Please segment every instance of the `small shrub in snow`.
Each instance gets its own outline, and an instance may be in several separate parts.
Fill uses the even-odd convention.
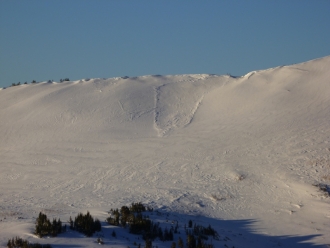
[[[314,186],[319,188],[320,191],[324,192],[325,196],[329,197],[330,195],[330,186],[326,184],[320,183],[316,183],[318,184],[314,184]]]
[[[97,243],[103,245],[104,243],[102,239],[100,238],[98,238],[97,241]]]

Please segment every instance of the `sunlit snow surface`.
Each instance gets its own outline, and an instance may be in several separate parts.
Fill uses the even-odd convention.
[[[221,234],[232,235],[227,246],[244,247],[315,247],[330,244],[330,200],[312,184],[319,183],[330,184],[330,56],[304,63],[253,72],[238,78],[228,76],[206,75],[146,76],[131,78],[93,79],[59,83],[40,83],[10,87],[0,91],[0,243],[4,247],[10,237],[19,236],[32,242],[49,243],[56,247],[69,247],[75,244],[86,247],[94,247],[96,238],[85,238],[76,233],[67,233],[56,238],[39,239],[32,235],[35,219],[41,210],[49,217],[67,221],[69,217],[88,210],[102,221],[108,216],[107,210],[140,201],[173,217],[184,220],[194,218],[204,224],[211,223]],[[107,244],[112,247],[133,247],[132,242],[124,239],[114,244],[109,234]],[[170,247],[170,243],[159,242],[157,247]]]

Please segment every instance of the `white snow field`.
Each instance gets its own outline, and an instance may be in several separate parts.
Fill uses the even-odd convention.
[[[48,243],[55,247],[96,247],[95,237],[87,238],[71,230],[54,238],[39,238],[34,235],[35,219],[41,210],[50,218],[60,218],[64,222],[82,212],[90,211],[92,215],[104,221],[110,208],[116,208],[136,202],[141,202],[184,222],[189,219],[214,227],[222,238],[226,236],[230,240],[214,242],[216,247],[328,247],[330,243],[330,198],[312,184],[330,185],[330,56],[302,63],[253,72],[241,77],[210,75],[145,76],[129,78],[91,79],[59,83],[41,83],[16,86],[0,90],[0,246],[5,247],[9,238],[19,236],[33,243]],[[123,235],[115,240],[107,233],[112,227],[103,222],[105,247],[133,247],[133,237],[123,230]],[[154,241],[154,246],[170,248],[171,242]]]

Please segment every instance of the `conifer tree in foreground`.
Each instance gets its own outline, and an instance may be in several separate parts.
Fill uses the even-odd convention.
[[[146,239],[145,244],[145,248],[152,248],[152,241],[148,239]]]
[[[184,248],[184,244],[182,239],[179,237],[178,242],[178,247],[180,248]]]
[[[62,223],[59,218],[59,220],[53,219],[53,222],[51,223],[47,216],[41,212],[40,211],[38,218],[36,219],[35,234],[40,237],[46,236],[49,235],[53,236],[53,237],[62,232]]]
[[[99,220],[93,218],[87,210],[87,214],[85,215],[84,216],[81,212],[77,217],[76,216],[73,225],[73,229],[84,234],[89,237],[93,235],[96,231],[97,232],[101,231],[101,224]],[[71,222],[70,225],[71,227]]]

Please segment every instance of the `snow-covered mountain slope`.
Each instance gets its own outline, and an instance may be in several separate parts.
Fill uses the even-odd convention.
[[[130,78],[93,79],[59,83],[42,83],[10,87],[0,91],[0,242],[4,243],[14,235],[27,236],[39,211],[43,211],[54,217],[65,219],[81,211],[90,210],[104,219],[103,213],[111,208],[138,201],[172,212],[225,220],[255,220],[249,227],[252,232],[273,237],[284,235],[301,236],[316,235],[308,241],[314,244],[330,244],[330,199],[325,197],[313,184],[318,183],[330,184],[330,56],[304,63],[252,72],[240,78],[212,75],[147,76]]]

